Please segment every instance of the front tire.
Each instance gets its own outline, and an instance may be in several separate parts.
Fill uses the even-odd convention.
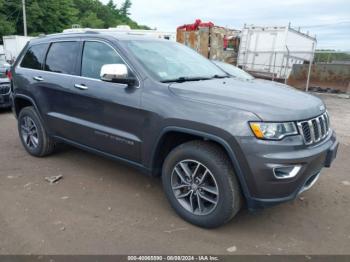
[[[34,156],[39,157],[43,157],[48,155],[52,153],[55,147],[54,140],[50,137],[48,135],[41,120],[36,111],[33,107],[26,107],[20,111],[18,118],[18,130],[19,134],[22,144],[28,153]]]
[[[200,141],[192,141],[181,145],[172,150],[166,158],[163,165],[162,176],[163,187],[170,203],[175,210],[182,218],[191,223],[206,228],[212,228],[220,226],[229,221],[233,216],[237,214],[241,207],[242,200],[238,183],[231,164],[226,154],[220,147],[213,143]]]

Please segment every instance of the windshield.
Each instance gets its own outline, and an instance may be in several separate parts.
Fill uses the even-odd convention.
[[[134,55],[137,59],[155,79],[162,82],[182,80],[183,81],[198,80],[202,80],[221,77],[227,77],[227,74],[217,67],[211,61],[189,48],[176,42],[148,40],[130,40],[125,42],[127,47]]]
[[[214,63],[227,73],[232,76],[240,79],[247,80],[253,80],[254,78],[253,76],[239,68],[230,64],[218,61],[213,61]]]

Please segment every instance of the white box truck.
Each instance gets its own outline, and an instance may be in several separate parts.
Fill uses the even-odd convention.
[[[9,36],[3,36],[3,43],[4,53],[8,61],[14,61],[22,50],[28,41],[29,41],[35,37],[22,36],[18,35],[11,35]]]
[[[275,79],[284,79],[289,77],[293,64],[302,64],[306,61],[310,61],[314,54],[317,42],[315,37],[310,36],[292,28],[289,26],[275,27],[247,26],[245,25],[241,33],[241,38],[238,56],[237,65],[245,70],[250,71],[253,75]]]

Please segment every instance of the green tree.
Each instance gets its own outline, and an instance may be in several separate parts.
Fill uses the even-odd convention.
[[[122,5],[120,9],[122,15],[126,17],[126,16],[130,15],[129,11],[132,5],[131,1],[129,0],[125,0]]]
[[[335,52],[335,50],[319,49],[321,50],[316,50],[316,52],[314,60],[317,63],[330,63],[333,61],[350,61],[350,54],[348,53]]]
[[[98,18],[96,14],[96,13],[89,11],[88,12],[87,11],[82,19],[81,17],[80,24],[82,27],[95,28],[102,28],[104,25],[104,21]]]
[[[20,11],[18,6],[8,2],[4,0],[0,0],[0,38],[1,36],[0,42],[2,42],[2,36],[5,35],[14,34],[16,31],[16,26],[15,19],[18,15]]]
[[[115,27],[119,25],[128,25],[134,29],[150,29],[149,27],[138,24],[129,17],[129,12],[132,4],[130,0],[125,0],[119,7],[111,0],[106,5],[97,0],[26,0],[27,20],[28,34],[34,36],[42,33],[46,34],[62,32],[64,29],[71,28],[73,24],[78,24],[83,27],[98,28],[102,28]],[[22,4],[21,0],[0,0],[0,36],[1,40],[3,35],[14,34],[23,34]]]

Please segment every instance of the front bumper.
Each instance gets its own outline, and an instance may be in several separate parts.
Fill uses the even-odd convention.
[[[10,94],[2,95],[0,93],[0,108],[8,108],[12,106],[11,94],[10,96]]]
[[[258,140],[253,137],[245,138],[241,138],[239,143],[245,157],[244,176],[248,191],[246,195],[247,203],[249,209],[257,209],[274,205],[295,199],[299,194],[312,187],[319,177],[323,167],[330,167],[336,156],[339,144],[336,139],[335,133],[332,130],[325,139],[316,145],[310,146],[304,145],[301,136],[289,137],[281,141],[268,141]],[[299,167],[295,176],[285,179],[277,178],[273,167],[293,167],[295,166]]]

